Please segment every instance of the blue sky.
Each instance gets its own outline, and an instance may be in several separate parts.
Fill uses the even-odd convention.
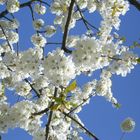
[[[120,109],[116,109],[112,107],[112,105],[103,98],[99,97],[94,97],[90,102],[90,104],[85,106],[82,111],[79,115],[81,119],[84,123],[87,128],[93,132],[102,140],[120,140],[121,134],[120,123],[127,117],[131,117],[135,120],[136,124],[135,130],[131,133],[125,135],[124,140],[139,140],[140,134],[140,108],[139,110],[140,104],[140,67],[138,64],[127,77],[123,78],[119,76],[113,76],[112,81],[113,79],[113,85],[112,90],[115,96],[118,100],[121,105],[122,105]],[[126,37],[126,45],[130,45],[133,41],[137,41],[140,37],[140,27],[139,29],[140,21],[140,12],[135,9],[136,8],[131,7],[130,11],[126,15],[120,18],[122,19],[120,30],[119,34]],[[25,50],[31,46],[30,37],[34,32],[32,29],[31,16],[28,9],[24,8],[19,12],[14,15],[21,21],[21,25],[19,31],[21,36],[20,41],[20,50]],[[12,130],[10,129],[8,133],[3,135],[3,140],[31,140],[32,138],[25,131],[20,129],[16,129]],[[86,15],[87,18],[89,18],[90,22],[97,26],[99,26],[100,16],[96,13],[91,16]],[[84,33],[85,29],[81,22],[76,26],[76,29],[72,30],[70,34],[80,34]],[[78,77],[79,84],[82,84],[86,82],[91,80],[94,76],[90,77],[86,77],[82,75],[81,77]],[[47,24],[51,24],[53,17],[49,13],[44,16]],[[57,43],[60,42],[62,36],[59,32],[56,37],[55,35],[50,41],[55,39]],[[55,48],[57,46],[48,46],[46,52]],[[85,134],[84,136],[84,140],[91,140]],[[135,48],[135,52],[140,55],[140,50]],[[10,95],[8,100],[14,100]],[[94,74],[96,75],[98,72]]]

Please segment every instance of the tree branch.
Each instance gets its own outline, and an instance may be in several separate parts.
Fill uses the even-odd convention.
[[[50,111],[50,113],[47,124],[46,125],[46,133],[45,140],[48,140],[49,132],[49,127],[52,119],[53,113],[53,111]],[[57,90],[58,90],[55,86],[54,97],[58,96],[57,95]],[[55,102],[53,102],[52,101],[51,106],[54,106]]]
[[[95,136],[96,135],[92,133],[85,127],[83,125],[70,115],[64,112],[62,112],[65,116],[69,118],[79,125],[82,129],[86,131],[87,134],[96,140],[100,140]]]
[[[76,109],[84,103],[82,101],[82,103],[68,113],[62,112],[60,109],[59,111],[63,113],[65,116],[66,117],[70,118],[72,120],[76,123],[84,130],[85,130],[88,135],[92,137],[96,140],[100,140],[92,133],[79,122],[69,114],[71,113]],[[46,125],[46,136],[45,140],[48,140],[49,132],[49,127],[52,119],[53,111],[50,111],[49,120],[48,118],[48,123]],[[55,102],[51,102],[53,103],[47,108],[39,112],[32,114],[33,115],[40,115],[44,113],[48,112],[51,106],[55,106],[54,105]],[[55,96],[56,98],[57,92],[57,88],[55,88],[54,98]],[[91,98],[93,94],[91,94],[88,98],[83,101],[87,101],[90,97]]]
[[[140,11],[140,2],[139,2],[136,0],[128,0],[130,4],[134,6],[135,7]]]
[[[69,8],[68,15],[65,27],[63,37],[62,46],[61,50],[62,49],[67,53],[72,53],[72,51],[67,49],[66,47],[66,43],[68,34],[69,27],[71,19],[73,7],[74,7],[74,2],[76,1],[72,0],[71,1]]]

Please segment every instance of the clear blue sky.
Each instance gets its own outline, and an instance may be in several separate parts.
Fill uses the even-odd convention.
[[[113,108],[111,104],[107,102],[104,98],[99,97],[95,97],[91,100],[90,104],[84,107],[82,112],[79,114],[86,127],[93,132],[102,140],[119,140],[121,135],[120,124],[126,117],[131,117],[135,120],[136,124],[135,130],[131,133],[127,134],[124,138],[124,140],[140,140],[140,108],[139,110],[140,104],[140,65],[138,65],[127,77],[123,78],[119,76],[113,76],[113,85],[112,90],[115,96],[118,100],[122,106],[120,109]],[[125,36],[127,40],[126,43],[128,45],[132,44],[132,42],[140,38],[140,12],[135,9],[136,8],[131,7],[130,11],[125,15],[127,16],[122,17],[122,21],[119,33],[121,36]],[[15,14],[17,18],[21,21],[21,26],[19,30],[21,36],[20,41],[20,50],[25,50],[32,45],[29,38],[34,32],[32,29],[31,16],[28,9],[24,8],[20,12]],[[20,129],[15,129],[13,130],[9,130],[8,134],[2,135],[4,140],[31,140],[32,138],[24,131]],[[78,24],[75,30],[72,31],[71,34],[73,33],[78,35],[84,33],[85,29],[82,23]],[[91,22],[95,25],[99,24],[100,17],[96,13],[92,16],[87,16]],[[93,77],[96,77],[97,72],[95,76],[89,77],[82,76],[78,77],[79,81],[79,85],[81,85],[87,81],[92,80]],[[53,17],[49,13],[44,16],[47,24],[52,24]],[[54,40],[60,42],[62,35],[58,33],[57,35],[50,40]],[[46,50],[46,52],[56,47],[54,46],[49,46]],[[140,55],[140,48],[134,51]],[[91,139],[84,135],[84,140],[89,140]],[[9,100],[15,101],[10,95]]]

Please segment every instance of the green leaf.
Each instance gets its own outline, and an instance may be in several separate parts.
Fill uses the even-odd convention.
[[[133,44],[135,47],[138,45],[138,42],[134,41]]]
[[[137,64],[138,62],[140,65],[140,58],[138,58],[137,60]]]
[[[61,106],[61,104],[57,104],[53,105],[51,108],[50,106],[50,110],[55,111],[59,110]]]
[[[125,37],[121,37],[120,40],[122,40],[124,43],[126,40],[126,38]]]
[[[133,49],[136,47],[133,45],[131,45],[130,48]]]
[[[70,105],[73,107],[77,107],[78,105],[76,103],[70,102]]]
[[[60,104],[64,101],[65,97],[50,97],[55,100],[56,103]]]
[[[64,106],[68,109],[70,109],[72,107],[70,103],[71,102],[63,102]]]
[[[72,91],[73,90],[77,87],[77,85],[76,81],[74,81],[68,86],[67,86],[63,93],[66,94]]]
[[[117,109],[121,108],[121,104],[117,103],[118,104],[114,104],[114,105]]]

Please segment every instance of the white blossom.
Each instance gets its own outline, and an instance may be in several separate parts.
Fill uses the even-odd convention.
[[[46,7],[42,5],[38,4],[36,4],[34,8],[34,11],[38,14],[44,15],[46,12]]]
[[[74,5],[70,7],[73,1],[69,0],[54,0],[48,3],[41,1],[32,1],[20,4],[19,0],[0,0],[0,5],[6,5],[6,12],[2,12],[2,19],[0,19],[0,69],[0,133],[6,133],[9,128],[21,128],[28,132],[33,138],[33,140],[46,140],[46,131],[42,117],[46,117],[46,113],[49,124],[48,140],[83,140],[81,133],[85,133],[86,131],[82,129],[79,124],[84,125],[77,114],[82,110],[84,105],[90,103],[90,99],[95,96],[99,96],[103,97],[110,102],[116,107],[118,104],[117,98],[115,98],[111,88],[113,83],[111,78],[113,74],[124,76],[131,72],[138,60],[138,56],[129,50],[127,46],[123,46],[123,42],[118,33],[114,30],[119,30],[121,21],[120,16],[125,15],[129,8],[129,3],[125,0],[75,0]],[[30,40],[32,46],[25,49],[20,42],[20,24],[22,26],[22,22],[20,23],[20,18],[16,18],[15,12],[19,12],[20,15],[20,9],[26,5],[29,6],[32,18],[32,24],[35,33],[32,33]],[[134,130],[135,126],[134,120],[130,118],[126,118],[121,125],[122,132],[130,132]],[[87,13],[92,13],[95,12],[102,16],[97,28],[95,27],[92,31],[92,23],[88,22],[88,18]],[[12,93],[20,97],[18,101],[13,103],[9,102],[6,92],[12,89]],[[74,79],[76,80],[83,74],[86,76],[90,76],[90,81],[84,82],[84,85],[79,85],[79,81],[70,82]],[[75,32],[78,30],[71,30],[71,29],[80,25],[80,18],[84,22],[84,26],[86,26],[86,30]],[[50,5],[50,12],[45,15],[47,8],[45,7]],[[100,78],[92,76],[96,70]],[[57,42],[60,42],[60,48],[56,48]],[[72,53],[65,52],[65,49],[70,49]],[[66,113],[72,117],[70,117],[63,114]],[[11,16],[6,15],[11,12]],[[68,33],[65,37],[63,33]],[[51,43],[47,43],[48,39]],[[54,51],[49,52],[49,49]],[[72,8],[72,11],[68,10]],[[53,17],[47,17],[48,15]],[[34,7],[32,11],[32,6]],[[67,25],[69,20],[69,25]]]
[[[26,82],[21,82],[17,84],[15,90],[16,88],[16,91],[18,95],[26,97],[30,92],[31,90],[31,86]]]
[[[20,4],[18,0],[7,0],[7,6],[6,4],[8,12],[13,13],[17,12],[18,10],[19,12]]]
[[[35,30],[39,30],[43,27],[44,23],[44,20],[40,19],[37,19],[33,21],[33,25]]]
[[[41,34],[37,35],[39,34],[34,34],[31,38],[32,43],[36,46],[43,47],[44,47],[47,41],[46,40]]]
[[[49,27],[49,25],[45,27],[45,36],[48,37],[52,37],[56,32],[56,28],[54,26],[50,25]]]
[[[65,56],[65,55],[63,51],[59,49],[56,49],[58,50],[51,52],[53,53],[49,53],[47,58],[44,60],[43,65],[44,69],[44,73],[48,78],[51,82],[57,85],[61,85],[66,86],[70,81],[72,79],[75,77],[75,67],[73,62],[72,61],[71,57],[69,57]]]

